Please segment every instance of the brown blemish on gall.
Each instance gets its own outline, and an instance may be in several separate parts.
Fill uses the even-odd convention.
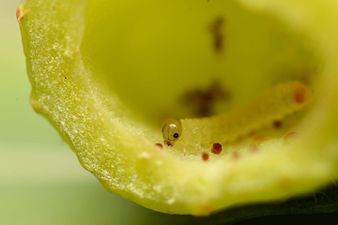
[[[155,146],[161,149],[163,148],[163,145],[160,143],[156,143]]]
[[[219,143],[214,143],[212,147],[211,152],[215,154],[220,154],[222,151],[222,145]]]
[[[201,156],[203,161],[208,161],[209,159],[209,154],[204,152],[203,152]]]
[[[238,160],[240,157],[240,156],[239,152],[234,152],[232,153],[232,157],[234,160]]]
[[[286,133],[283,138],[285,141],[288,141],[296,137],[297,135],[298,134],[294,131],[290,131]]]
[[[21,22],[24,17],[25,14],[23,9],[22,6],[19,6],[16,10],[16,17],[18,22]]]
[[[265,136],[264,136],[260,134],[255,134],[253,137],[253,142],[257,144],[260,144],[262,142],[266,139]]]
[[[253,144],[251,145],[249,150],[254,153],[259,151],[259,145],[257,144]]]
[[[256,134],[258,133],[254,134],[252,138],[252,142],[249,148],[250,151],[253,152],[257,152],[259,149],[260,144],[267,139],[266,138],[266,137],[260,134]],[[237,157],[236,155],[235,159]]]

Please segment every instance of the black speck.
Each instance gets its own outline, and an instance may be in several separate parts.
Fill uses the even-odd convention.
[[[224,31],[225,21],[223,17],[217,17],[211,24],[209,29],[211,33],[213,39],[212,44],[214,50],[217,54],[221,54],[224,50]]]
[[[281,121],[277,120],[273,122],[273,124],[274,128],[278,129],[282,127],[282,125],[283,125]]]

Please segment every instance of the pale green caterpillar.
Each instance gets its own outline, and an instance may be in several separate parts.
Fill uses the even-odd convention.
[[[184,139],[195,140],[189,146],[195,146],[207,147],[215,143],[225,144],[234,141],[238,138],[260,128],[265,125],[270,124],[274,121],[280,119],[301,109],[311,101],[312,92],[308,86],[298,81],[293,81],[280,84],[266,91],[248,104],[239,109],[226,114],[219,115],[211,117],[195,119],[183,119],[179,120],[173,119],[168,120],[163,126],[162,131],[165,145],[171,146],[178,142],[183,133]]]

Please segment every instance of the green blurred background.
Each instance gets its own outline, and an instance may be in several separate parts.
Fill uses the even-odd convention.
[[[1,108],[0,113],[0,225],[32,224],[37,225],[41,224],[48,225],[59,224],[66,225],[71,224],[92,225],[155,224],[192,224],[191,218],[165,215],[145,209],[108,192],[100,185],[94,177],[83,169],[72,152],[46,120],[36,114],[29,105],[30,84],[25,69],[25,61],[23,53],[18,25],[15,16],[16,7],[20,4],[20,0],[0,0],[0,95]]]

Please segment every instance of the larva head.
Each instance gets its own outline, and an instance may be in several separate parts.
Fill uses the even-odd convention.
[[[175,142],[179,139],[182,133],[182,126],[180,120],[176,119],[169,119],[163,124],[162,131],[163,136],[164,140],[164,143],[168,145],[169,146],[173,146]]]

